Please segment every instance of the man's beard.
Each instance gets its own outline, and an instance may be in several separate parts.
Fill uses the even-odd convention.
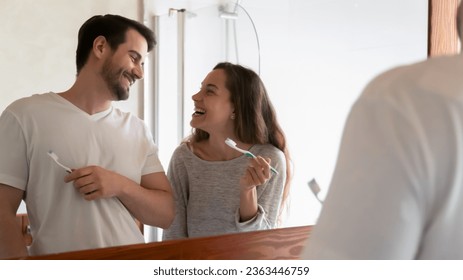
[[[112,64],[112,60],[107,60],[104,64],[102,70],[102,76],[108,87],[112,93],[116,101],[127,100],[129,96],[129,88],[124,88],[121,83],[121,78],[124,74],[125,71],[122,69],[116,69]]]

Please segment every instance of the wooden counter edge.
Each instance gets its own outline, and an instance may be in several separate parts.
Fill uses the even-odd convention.
[[[301,252],[310,233],[312,226],[300,226],[257,231],[237,233],[205,237],[193,238],[119,246],[53,254],[38,256],[32,256],[23,258],[27,260],[164,260],[202,260],[206,259],[213,260],[261,260],[284,259],[298,259]]]

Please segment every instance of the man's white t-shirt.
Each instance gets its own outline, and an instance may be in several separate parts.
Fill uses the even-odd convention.
[[[330,188],[318,221],[300,258],[305,259],[463,259],[463,55],[439,57],[415,64],[394,69],[379,76],[370,83],[353,107],[346,124],[337,162]]]
[[[138,243],[143,243],[144,239],[134,219],[122,203],[116,198],[100,199],[93,201],[86,201],[70,183],[63,183],[67,172],[57,165],[47,154],[50,150],[58,155],[60,162],[71,168],[79,168],[87,166],[96,165],[123,175],[140,184],[142,175],[164,171],[157,154],[157,148],[146,125],[139,118],[112,107],[102,112],[89,115],[56,93],[47,93],[24,98],[13,102],[2,114],[0,118],[0,182],[25,191],[25,200],[33,238],[29,254],[34,255]]]

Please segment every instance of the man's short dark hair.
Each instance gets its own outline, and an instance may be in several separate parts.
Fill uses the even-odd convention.
[[[129,29],[133,29],[140,33],[145,38],[147,42],[149,52],[153,49],[156,43],[155,37],[153,31],[141,23],[137,21],[117,15],[106,14],[108,15],[96,15],[87,20],[80,28],[78,34],[78,44],[76,52],[76,60],[77,74],[78,74],[87,61],[95,39],[99,36],[104,36],[113,50],[116,50],[119,45],[125,42],[126,33]]]

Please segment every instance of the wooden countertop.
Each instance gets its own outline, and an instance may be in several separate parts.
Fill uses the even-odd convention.
[[[62,260],[96,260],[100,259],[111,260],[162,260],[204,260],[208,259],[213,260],[247,260],[298,259],[306,240],[310,233],[312,226],[300,226],[268,230],[229,234],[225,235],[185,239],[165,241],[95,249],[29,257],[23,259]]]

